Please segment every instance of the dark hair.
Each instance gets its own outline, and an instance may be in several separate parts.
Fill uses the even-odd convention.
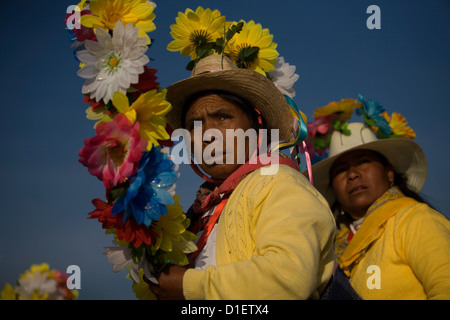
[[[199,98],[211,94],[216,94],[222,99],[231,103],[232,103],[241,109],[247,116],[250,122],[253,129],[257,130],[261,128],[267,128],[266,122],[263,116],[258,113],[253,105],[245,99],[241,97],[231,93],[225,91],[217,90],[210,90],[208,91],[202,91],[192,95],[186,101],[184,105],[182,110],[181,121],[183,127],[185,127],[185,123],[186,117],[187,112],[194,101]],[[262,125],[259,125],[258,118],[262,120]]]
[[[394,185],[397,186],[404,195],[413,199],[421,203],[424,203],[434,209],[434,207],[418,193],[410,189],[407,183],[407,178],[405,175],[398,173],[394,171]],[[347,214],[342,215],[338,214],[336,218],[336,223],[349,223],[354,220]],[[385,168],[392,164],[387,160],[385,156],[378,152],[371,150],[369,150],[378,156],[380,161]],[[341,208],[337,198],[331,206],[332,212],[340,212]],[[330,181],[331,184],[331,178]]]

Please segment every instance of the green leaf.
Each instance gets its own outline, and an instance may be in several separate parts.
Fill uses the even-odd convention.
[[[314,147],[317,149],[322,149],[327,148],[329,144],[325,141],[320,139],[316,139],[314,142]]]
[[[197,60],[193,60],[189,62],[186,67],[186,70],[191,71],[193,70],[197,62]]]
[[[232,25],[228,31],[226,33],[225,38],[227,41],[231,40],[236,33],[240,33],[242,31],[244,24],[243,22],[240,22],[236,25]]]
[[[221,54],[224,50],[225,46],[225,42],[224,38],[217,38],[213,49],[219,54]]]

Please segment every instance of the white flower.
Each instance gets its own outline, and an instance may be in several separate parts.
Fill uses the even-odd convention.
[[[113,30],[113,36],[111,37],[108,32],[101,28],[97,28],[96,33],[97,41],[85,40],[86,50],[77,51],[77,58],[86,65],[80,69],[77,74],[82,78],[87,79],[82,88],[82,94],[88,94],[98,102],[103,99],[105,104],[111,100],[116,90],[125,94],[130,85],[138,82],[140,74],[144,72],[144,66],[149,62],[149,58],[145,54],[148,48],[146,45],[147,38],[143,37],[138,37],[139,32],[139,28],[135,28],[131,22],[124,27],[120,19],[116,24]]]
[[[48,299],[56,299],[57,287],[57,281],[53,278],[49,278],[49,272],[42,272],[38,270],[33,271],[35,272],[28,272],[21,277],[18,281],[18,284],[15,288],[17,292],[21,297],[22,299],[27,300],[32,298],[33,294],[37,294],[41,296],[48,293]]]
[[[116,273],[120,272],[126,268],[130,267],[130,274],[134,281],[139,282],[139,265],[134,262],[132,257],[132,253],[130,249],[126,246],[121,246],[117,245],[113,247],[105,247],[106,251],[104,253],[107,257],[108,261],[113,265],[112,271]],[[115,244],[117,242],[112,242]]]
[[[269,75],[275,85],[282,93],[287,95],[292,98],[295,97],[295,91],[293,88],[295,82],[299,79],[299,75],[295,73],[296,67],[285,62],[283,57],[278,57],[276,62],[274,66],[275,66],[275,70],[269,72]]]

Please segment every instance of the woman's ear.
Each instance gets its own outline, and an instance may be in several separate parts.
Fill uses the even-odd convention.
[[[388,164],[388,166],[386,168],[388,179],[392,187],[394,184],[395,176],[395,172],[393,167],[392,164]]]

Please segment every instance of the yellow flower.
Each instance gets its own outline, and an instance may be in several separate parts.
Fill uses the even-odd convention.
[[[353,99],[342,99],[340,102],[334,101],[323,107],[320,107],[315,110],[313,114],[314,117],[319,117],[326,116],[334,114],[338,115],[340,120],[345,121],[350,119],[354,109],[362,106],[362,103],[357,100]]]
[[[140,282],[138,283],[134,281],[133,282],[132,288],[134,293],[135,293],[137,299],[142,300],[156,300],[156,296],[154,294],[150,289],[148,284],[143,280],[143,276],[144,272],[142,268],[139,270],[139,274]]]
[[[182,264],[180,259],[184,261],[186,252],[187,254],[196,250],[196,247],[191,241],[197,237],[187,230],[190,222],[182,212],[182,207],[179,203],[180,197],[177,195],[174,196],[174,205],[167,205],[167,214],[161,216],[159,220],[153,222],[152,227],[153,230],[160,235],[152,249],[156,251],[160,249],[164,251],[173,253],[170,258],[171,263]],[[184,253],[182,257],[180,257],[180,253]]]
[[[17,300],[17,294],[13,287],[8,283],[6,283],[4,287],[0,293],[0,300]]]
[[[130,23],[134,24],[134,27],[139,27],[139,37],[143,37],[147,38],[146,45],[150,44],[150,39],[147,33],[155,30],[157,28],[153,22],[155,15],[153,12],[154,7],[145,0],[92,0],[89,5],[92,15],[83,15],[80,19],[80,23],[87,28],[94,28],[94,30],[100,27],[107,30],[113,30],[118,20],[121,20],[124,26]]]
[[[92,107],[88,107],[85,112],[86,112],[86,118],[90,120],[96,120],[96,122],[94,126],[94,130],[100,122],[108,122],[113,120],[113,116],[107,113],[106,108],[103,106],[100,107],[98,107],[94,110]]]
[[[389,124],[392,130],[392,134],[397,137],[402,138],[408,138],[413,139],[417,136],[416,135],[414,131],[411,127],[407,126],[407,122],[405,118],[399,113],[394,112],[392,113],[392,117],[389,116],[387,112],[383,112],[381,115]]]
[[[179,12],[176,20],[176,24],[171,24],[171,36],[175,39],[167,45],[167,49],[174,52],[179,51],[184,56],[191,56],[191,60],[197,59],[196,48],[210,42],[215,42],[216,40],[224,35],[224,27],[226,23],[225,18],[218,10],[205,9],[200,6],[194,11],[189,8],[185,10],[185,13]]]
[[[279,54],[277,50],[276,51],[277,44],[273,42],[273,36],[267,28],[262,28],[261,24],[257,24],[252,20],[246,23],[242,20],[241,20],[244,24],[241,32],[234,35],[227,45],[224,53],[228,54],[238,67],[253,70],[265,75],[266,72],[272,71],[275,69],[274,65]],[[257,47],[256,51],[253,49]]]
[[[148,141],[148,143],[146,151],[150,151],[153,145],[158,146],[159,144],[157,140],[168,140],[170,137],[166,130],[166,120],[165,115],[170,111],[172,106],[166,99],[166,88],[159,93],[157,89],[141,94],[138,98],[130,107],[127,95],[120,92],[115,92],[112,100],[114,105],[119,112],[124,113],[129,120],[134,124],[137,120],[140,124],[140,136]]]
[[[82,0],[76,5],[81,9],[79,10],[83,10],[84,8],[88,3],[87,2],[86,4],[87,0]]]

